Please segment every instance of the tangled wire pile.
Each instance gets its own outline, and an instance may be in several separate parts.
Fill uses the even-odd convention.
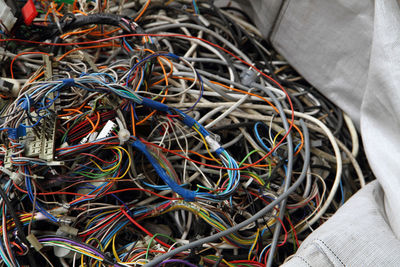
[[[273,50],[247,16],[239,9],[230,6],[219,8],[210,1],[50,1],[34,2],[38,15],[31,25],[19,25],[12,31],[2,30],[0,39],[1,75],[1,145],[0,149],[2,234],[0,252],[2,266],[182,266],[265,266],[278,265],[289,259],[309,233],[329,218],[348,198],[371,178],[360,147],[357,132],[350,118],[321,95],[291,68],[286,61]]]

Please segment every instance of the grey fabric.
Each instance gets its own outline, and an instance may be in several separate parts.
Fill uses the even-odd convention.
[[[336,104],[343,108],[345,112],[349,114],[358,126],[360,119],[360,111],[363,95],[366,85],[373,29],[373,1],[369,0],[360,1],[356,0],[328,0],[324,1],[318,0],[286,1],[274,29],[271,39],[274,46],[291,64],[298,71],[327,97]]]
[[[250,5],[248,0],[236,0],[247,14],[252,14],[253,21],[258,25],[263,25],[259,29],[264,36],[269,36],[276,20],[278,16],[279,11],[282,4],[282,0],[255,1],[250,1]]]
[[[400,266],[400,214],[396,211],[400,211],[400,163],[400,140],[398,136],[400,129],[400,11],[399,2],[395,0],[286,0],[279,14],[272,23],[270,18],[263,18],[265,7],[269,6],[270,0],[254,0],[250,2],[253,7],[247,10],[255,10],[260,21],[256,21],[264,34],[274,25],[271,40],[274,46],[306,79],[346,112],[354,119],[360,130],[366,153],[377,180],[360,191],[330,219],[309,236],[296,254],[285,266]]]
[[[383,193],[377,181],[367,185],[364,189],[360,191],[351,199],[330,219],[309,236],[301,246],[295,257],[282,266],[284,267],[305,266],[399,266],[400,262],[400,241],[394,236],[390,226],[385,221],[384,206],[382,199]]]

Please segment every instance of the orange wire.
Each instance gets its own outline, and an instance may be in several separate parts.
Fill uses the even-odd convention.
[[[13,60],[11,62],[10,66],[10,70],[12,79],[14,79],[13,66],[14,63],[16,59],[20,56],[27,54],[40,54],[49,55],[48,53],[42,52],[23,52],[18,54],[13,58]]]
[[[140,121],[135,125],[140,125],[146,121],[153,116],[156,112],[157,111],[153,111],[148,115],[142,120]],[[163,71],[165,77],[160,81],[165,80],[167,85],[168,85],[168,75],[167,75],[163,64],[159,61],[160,64]],[[166,98],[167,97],[163,97],[161,101],[159,102],[163,103],[165,102]],[[147,51],[153,53],[155,52],[149,49],[144,49],[144,51]],[[166,89],[164,95],[167,95],[168,91],[168,89]],[[135,90],[136,91],[138,90],[138,86]],[[160,59],[157,56],[158,60]],[[172,72],[172,67],[171,70]],[[172,62],[171,63],[172,65]]]
[[[101,33],[100,31],[94,31],[88,35],[95,36],[105,36],[113,33],[122,29],[119,27],[115,29],[108,32]]]
[[[172,75],[173,71],[173,64],[168,58],[161,56],[159,57],[161,57],[170,63],[170,72],[166,75],[167,76],[163,78],[165,79],[162,79],[158,81],[157,81],[150,85],[150,87],[156,85],[160,83],[164,80],[167,82],[168,82],[168,78]],[[160,65],[162,65],[161,62]]]
[[[97,25],[93,27],[88,29],[77,31],[73,32],[69,32],[62,35],[59,37],[63,39],[65,36],[72,35],[81,34],[89,32],[97,28]]]
[[[141,11],[138,15],[134,20],[136,22],[137,22],[147,9],[151,1],[152,0],[148,0],[144,7],[143,7]]]
[[[210,81],[210,82],[224,87],[231,90],[247,94],[253,96],[257,97],[268,103],[269,105],[273,107],[276,112],[279,113],[279,112],[277,109],[271,102],[264,98],[256,94],[238,89],[229,87],[229,86],[213,81]],[[300,129],[294,123],[293,126],[299,134],[300,135],[301,143],[300,147],[299,148],[295,154],[296,155],[300,152],[303,147],[304,143],[304,137]],[[292,121],[288,120],[289,123]]]
[[[74,10],[73,13],[76,14],[74,13],[79,13],[85,16],[87,16],[89,15],[84,12],[79,10]]]
[[[132,127],[132,132],[134,136],[136,136],[135,121],[133,109],[133,105],[131,108]]]
[[[231,87],[228,86],[218,82],[213,81],[209,81],[212,83],[223,87],[229,90],[231,90],[246,94],[257,97],[268,103],[278,114],[279,112],[275,106],[269,101],[263,97],[253,93],[238,89]],[[301,143],[299,148],[295,154],[296,155],[300,152],[303,147],[304,143],[304,137],[300,129],[294,123],[293,126],[299,134],[300,135]],[[174,76],[173,78],[188,80],[194,80],[193,78],[183,77],[176,77]],[[290,120],[287,121],[291,122]]]
[[[76,112],[70,112],[72,113],[62,114],[58,115],[58,117],[63,117],[72,115]],[[85,101],[81,106],[76,109],[79,110],[87,103]]]
[[[267,103],[278,113],[279,113],[278,109],[268,100],[265,98],[259,95],[249,92],[231,87],[227,86],[227,85],[214,81],[209,81],[212,83],[223,87],[229,90],[230,90],[246,94],[259,98]],[[194,81],[194,78],[182,77],[176,77],[174,76],[173,78],[188,80]]]
[[[38,79],[39,78],[44,75],[45,71],[42,71],[42,72],[38,74],[38,75],[34,77],[30,80],[29,79],[29,83],[31,83]]]
[[[92,127],[92,131],[94,132],[96,128],[95,124],[93,123],[87,115],[85,115],[85,117],[91,125]],[[75,111],[75,113],[83,114],[83,112],[77,109],[73,109],[69,108],[70,109],[63,109],[66,111]]]
[[[216,161],[210,157],[205,156],[197,152],[190,150],[188,150],[188,153],[191,153],[203,158],[210,161]],[[268,167],[271,165],[267,164],[261,164],[259,165],[251,165],[254,167],[260,167],[260,168],[264,167]],[[182,150],[170,150],[173,152],[180,152],[184,153],[183,152]],[[245,163],[241,164],[244,165],[249,165],[251,164]],[[272,166],[274,166],[277,164],[271,163]]]
[[[105,0],[102,7],[102,11],[104,11],[104,9],[105,9],[107,4],[107,0]]]
[[[59,12],[64,6],[64,3],[62,3],[60,7],[55,11]],[[61,15],[62,15],[62,14],[61,13]]]
[[[88,133],[91,134],[96,130],[99,125],[100,121],[100,114],[97,110],[96,114],[97,116],[97,121],[95,127]]]
[[[57,14],[62,17],[63,16],[65,16],[59,12],[62,8],[64,5],[64,3],[62,3],[60,7],[57,9],[57,7],[56,9],[57,5],[56,3],[55,6],[53,9],[55,12]]]
[[[103,45],[98,45],[85,47],[81,47],[75,48],[67,52],[58,58],[58,60],[61,60],[68,55],[73,52],[80,50],[96,48],[107,47],[111,46],[118,47],[120,46],[113,44],[101,44]]]

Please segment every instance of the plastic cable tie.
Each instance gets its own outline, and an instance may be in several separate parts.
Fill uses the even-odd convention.
[[[72,78],[68,78],[66,79],[62,79],[63,84],[66,86],[73,86],[75,84],[75,80]]]
[[[28,107],[30,107],[32,103],[31,101],[32,101],[30,97],[26,95],[25,95],[24,99],[23,99],[21,104],[21,108],[27,111],[28,109]]]
[[[205,137],[205,139],[209,145],[210,149],[214,152],[215,152],[221,147],[220,144],[209,135]]]
[[[120,145],[122,145],[127,141],[130,139],[130,132],[126,129],[122,129],[118,132],[118,136],[120,143]]]
[[[215,149],[215,153],[218,155],[222,154],[224,150],[224,148],[223,147],[219,147],[216,151]]]

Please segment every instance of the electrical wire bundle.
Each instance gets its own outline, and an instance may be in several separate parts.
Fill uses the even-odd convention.
[[[0,243],[1,264],[5,266],[37,265],[64,266],[268,266],[281,264],[288,259],[312,230],[325,221],[370,178],[352,120],[308,84],[262,39],[261,34],[241,10],[230,6],[219,8],[210,1],[76,1],[35,1],[38,15],[31,25],[19,26],[11,32],[3,32],[0,40],[1,80],[1,187],[2,239]]]

